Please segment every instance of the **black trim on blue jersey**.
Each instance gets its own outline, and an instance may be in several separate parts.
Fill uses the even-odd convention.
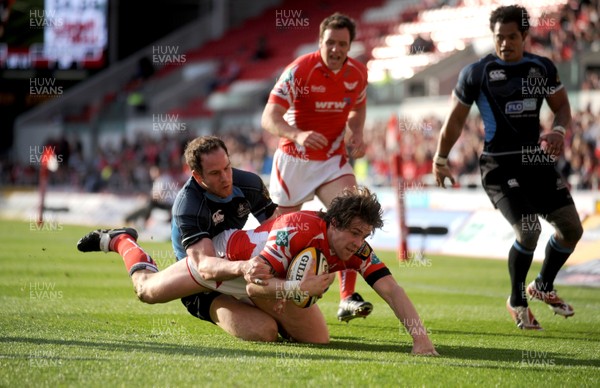
[[[204,238],[211,238],[210,234],[207,232],[201,232],[183,239],[182,243],[186,249],[191,245],[196,242],[199,241]]]
[[[266,220],[270,218],[273,214],[278,206],[277,204],[274,204],[271,200],[268,204],[257,211],[253,213],[254,217],[261,223]],[[270,214],[266,214],[269,209],[271,209]]]

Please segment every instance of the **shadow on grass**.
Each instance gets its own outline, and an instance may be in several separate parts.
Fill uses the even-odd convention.
[[[329,345],[298,344],[286,342],[274,343],[252,343],[258,346],[264,346],[264,349],[242,349],[250,343],[240,341],[240,348],[222,347],[213,347],[204,345],[173,343],[162,343],[142,341],[102,341],[68,340],[28,337],[0,337],[0,343],[20,343],[38,345],[73,346],[79,348],[87,348],[91,351],[103,350],[108,351],[122,351],[129,355],[133,352],[156,353],[210,358],[229,359],[258,357],[288,358],[297,350],[302,349],[343,350],[339,356],[329,354],[300,352],[298,356],[305,360],[323,360],[344,361],[348,360],[348,352],[358,352],[364,362],[372,361],[381,362],[380,353],[410,354],[412,347],[409,339],[405,344],[364,342],[354,337],[335,336]],[[518,368],[542,368],[546,370],[550,367],[600,367],[600,360],[566,358],[559,353],[467,346],[445,346],[441,345],[436,348],[442,357],[428,358],[415,357],[410,363],[432,363],[465,367],[482,367],[495,369]],[[88,361],[113,361],[116,359],[109,356],[87,357],[63,357],[52,354],[50,358],[55,359]],[[31,359],[33,355],[3,354],[2,358]],[[475,361],[485,361],[500,362],[504,364],[482,364]],[[371,360],[365,353],[369,352],[376,354]]]
[[[600,367],[600,360],[594,359],[565,358],[563,353],[533,350],[505,349],[464,346],[441,346],[437,349],[443,357],[455,359],[477,361],[494,361],[516,363],[516,367],[521,368],[536,368],[547,369],[550,367]],[[506,368],[502,365],[497,367]]]
[[[440,353],[441,358],[471,361],[488,361],[516,363],[518,367],[547,368],[551,366],[564,366],[583,367],[587,366],[600,367],[600,359],[590,359],[566,358],[562,353],[532,350],[508,349],[485,347],[436,345],[436,350]],[[406,339],[408,344],[378,344],[358,341],[353,337],[336,336],[329,345],[322,347],[347,351],[403,353],[411,353],[412,344],[410,339]],[[491,368],[505,368],[505,365],[485,365]],[[469,366],[481,366],[481,364],[460,364],[456,365]]]
[[[241,357],[286,357],[286,353],[290,354],[296,348],[306,347],[327,349],[329,346],[290,343],[286,342],[274,343],[263,343],[257,342],[253,343],[240,341],[240,347],[233,350],[229,347],[213,347],[197,344],[165,343],[141,341],[105,341],[67,340],[46,338],[24,337],[0,337],[0,343],[20,343],[38,345],[71,346],[79,348],[88,348],[92,351],[97,350],[130,352],[159,353],[173,355],[195,356],[211,358],[233,359]],[[320,354],[308,354],[302,353],[302,358],[306,359],[343,361],[348,357]],[[249,344],[264,345],[265,350],[254,350],[241,348]],[[1,354],[5,358],[32,358],[28,355]],[[114,359],[100,356],[92,360],[114,361]],[[87,357],[64,357],[67,359],[87,360]],[[277,349],[265,349],[277,345]]]
[[[471,336],[481,336],[502,337],[515,338],[515,336],[522,336],[525,338],[536,338],[542,340],[554,340],[558,339],[565,340],[583,341],[585,342],[594,341],[600,341],[589,337],[597,334],[595,333],[571,330],[558,332],[546,331],[547,330],[537,331],[534,330],[530,331],[522,331],[515,328],[515,333],[504,332],[506,333],[498,332],[472,332],[457,330],[436,329],[432,329],[435,334],[445,334]]]

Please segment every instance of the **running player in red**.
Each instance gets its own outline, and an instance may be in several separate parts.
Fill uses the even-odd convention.
[[[307,277],[299,284],[290,284],[285,278],[289,264],[296,255],[307,247],[315,247],[325,254],[331,272],[351,269],[360,272],[367,282],[386,301],[413,339],[413,354],[438,355],[416,310],[404,291],[393,278],[390,272],[365,242],[365,238],[383,226],[381,207],[375,195],[363,188],[353,190],[347,189],[333,200],[327,212],[302,211],[286,214],[266,222],[253,231],[229,230],[213,237],[216,254],[230,261],[241,261],[252,266],[259,260],[268,263],[276,277],[266,276],[258,279],[248,267],[245,277],[220,281],[203,279],[189,259],[181,260],[160,272],[154,272],[136,264],[131,255],[125,262],[141,301],[149,302],[148,296],[152,296],[152,302],[165,302],[184,296],[184,294],[212,290],[242,298],[250,296],[253,303],[281,323],[288,335],[300,342],[323,343],[329,342],[328,328],[317,304],[303,310],[291,303],[282,303],[283,309],[273,310],[283,298],[292,298],[291,294],[283,295],[280,290],[295,290],[311,296],[322,295],[333,279],[329,274]],[[138,263],[145,263],[150,259],[137,244],[131,230],[120,230],[119,234],[112,234],[105,251],[117,250],[122,255],[136,250]],[[83,251],[102,251],[100,240],[111,232],[91,232],[79,241],[78,248]]]
[[[317,196],[325,206],[329,207],[334,197],[347,187],[355,187],[357,182],[346,152],[346,145],[351,149],[353,157],[364,157],[363,128],[366,116],[367,82],[367,70],[363,64],[347,56],[355,35],[355,22],[345,15],[337,13],[325,18],[320,25],[319,50],[299,57],[288,66],[271,92],[262,117],[262,125],[265,130],[281,138],[274,156],[269,189],[273,199],[279,205],[277,212],[281,214],[300,210],[303,204]],[[355,292],[356,271],[342,271],[339,276],[341,300],[337,319],[347,322],[355,317],[366,317],[374,307]]]

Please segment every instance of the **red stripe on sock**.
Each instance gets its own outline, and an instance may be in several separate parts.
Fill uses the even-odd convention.
[[[156,266],[156,264],[152,258],[142,249],[132,237],[126,234],[121,234],[113,239],[111,242],[111,248],[122,256],[125,265],[128,272],[130,271],[132,266],[138,263],[150,263]]]
[[[345,299],[349,297],[354,293],[357,276],[357,272],[353,270],[338,271],[338,277],[340,284],[340,296],[341,300]]]

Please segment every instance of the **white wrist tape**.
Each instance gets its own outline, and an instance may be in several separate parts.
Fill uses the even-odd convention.
[[[435,154],[433,160],[436,165],[443,166],[447,166],[447,157],[442,157],[437,154]]]
[[[563,136],[565,136],[566,132],[566,130],[563,126],[557,125],[552,128],[552,131],[561,134]]]

